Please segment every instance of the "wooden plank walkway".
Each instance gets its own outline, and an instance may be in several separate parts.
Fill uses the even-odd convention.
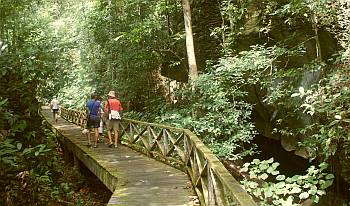
[[[98,148],[88,148],[86,139],[81,139],[81,128],[60,118],[57,123],[53,121],[52,114],[50,110],[44,107],[42,110],[42,114],[52,128],[54,130],[63,136],[66,145],[71,144],[71,148],[75,156],[101,180],[113,193],[108,205],[146,206],[174,206],[195,205],[193,200],[195,195],[190,186],[191,185],[187,175],[181,171],[150,158],[144,155],[134,151],[127,147],[121,146],[117,149],[108,147],[103,143],[99,143]]]

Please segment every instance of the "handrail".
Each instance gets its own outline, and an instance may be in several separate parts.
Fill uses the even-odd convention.
[[[134,149],[147,154],[164,162],[184,169],[188,174],[191,180],[193,186],[199,198],[201,205],[212,206],[216,205],[221,206],[231,206],[235,205],[244,206],[255,206],[257,205],[246,191],[244,191],[238,182],[227,170],[219,160],[203,143],[198,137],[189,130],[151,123],[149,123],[123,118],[121,128],[120,137],[124,144]],[[80,126],[84,125],[85,121],[85,113],[80,111],[61,108],[61,116],[67,120]]]

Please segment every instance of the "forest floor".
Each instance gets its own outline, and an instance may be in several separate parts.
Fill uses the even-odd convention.
[[[64,170],[63,174],[64,178],[71,186],[71,196],[69,199],[56,201],[54,200],[48,205],[53,206],[63,205],[86,206],[106,206],[112,194],[98,178],[92,173],[82,164],[79,170],[75,169],[71,164],[67,164],[63,161],[63,153],[59,152],[59,157],[60,155],[62,159],[60,162],[61,166]]]
[[[77,204],[79,199],[81,200],[81,205],[102,206],[106,206],[112,194],[100,181],[98,178],[88,171],[83,176],[84,179],[86,183],[80,188],[74,191],[74,194]]]

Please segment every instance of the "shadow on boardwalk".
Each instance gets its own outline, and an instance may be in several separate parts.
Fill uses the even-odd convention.
[[[127,147],[121,146],[117,149],[108,147],[103,143],[99,143],[98,148],[87,148],[87,139],[82,139],[81,132],[81,128],[60,118],[57,123],[53,122],[51,111],[47,108],[43,108],[42,113],[54,131],[60,134],[61,142],[63,141],[65,146],[69,145],[69,150],[72,150],[73,155],[98,177],[107,187],[113,193],[108,205],[147,206],[168,206],[195,205],[193,200],[196,199],[187,175],[183,172],[134,151]]]

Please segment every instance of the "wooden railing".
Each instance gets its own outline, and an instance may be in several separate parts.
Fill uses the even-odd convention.
[[[226,205],[253,206],[257,205],[248,194],[242,189],[240,185],[227,170],[219,160],[202,142],[197,136],[187,129],[182,129],[156,124],[143,122],[124,118],[122,121],[122,126],[120,136],[124,144],[158,159],[166,163],[180,168],[187,172],[192,182],[192,184],[199,198],[201,205],[206,205],[210,206],[215,205],[224,206]],[[84,112],[73,110],[69,110],[62,108],[60,116],[71,122],[81,126],[85,123],[85,116]]]

